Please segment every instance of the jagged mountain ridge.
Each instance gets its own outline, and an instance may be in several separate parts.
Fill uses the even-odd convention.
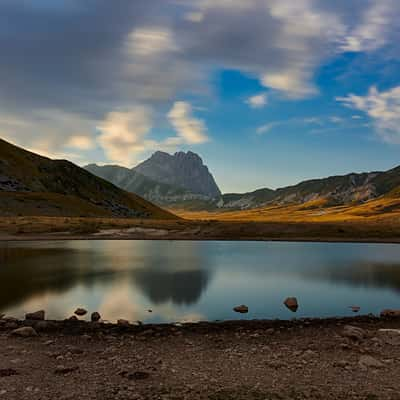
[[[0,139],[0,215],[14,215],[18,213],[25,215],[99,216],[120,217],[161,218],[174,218],[176,217],[134,194],[122,190],[109,182],[98,177],[68,161],[62,160],[53,160],[28,151]]]
[[[155,181],[166,184],[186,189],[191,193],[205,196],[211,199],[221,197],[221,192],[207,166],[204,165],[202,159],[196,154],[190,151],[186,152],[178,152],[173,155],[164,152],[158,151],[149,158],[132,169]]]

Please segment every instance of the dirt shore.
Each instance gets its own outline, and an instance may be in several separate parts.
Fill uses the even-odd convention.
[[[103,323],[91,323],[80,321],[46,322],[0,320],[0,399],[21,400],[26,399],[57,400],[78,399],[122,400],[135,399],[206,399],[217,400],[250,399],[254,400],[285,399],[400,399],[400,332],[400,322],[399,318],[367,317],[281,321],[239,321],[177,325],[121,326]],[[38,336],[21,338],[11,332],[22,326],[33,326]]]
[[[45,217],[9,217],[0,219],[0,241],[33,240],[73,240],[78,239],[85,240],[114,239],[137,240],[222,240],[297,241],[368,242],[385,243],[400,243],[400,223],[394,221],[334,222],[259,222],[174,220],[170,221],[123,219],[73,218]]]

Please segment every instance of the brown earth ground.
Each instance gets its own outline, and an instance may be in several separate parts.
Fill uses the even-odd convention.
[[[226,220],[219,214],[220,220],[207,219],[150,220],[103,218],[55,217],[0,217],[0,240],[31,240],[80,239],[134,239],[181,240],[265,240],[310,241],[348,241],[371,242],[400,242],[400,217],[396,215],[386,215],[382,217],[362,217],[350,219],[343,218],[334,220],[305,218],[301,219],[288,215],[286,219],[282,216],[280,220],[272,218],[264,220],[249,221],[243,220]]]
[[[277,321],[239,321],[180,325],[124,326],[79,321],[51,322],[8,321],[0,320],[0,399],[14,400],[35,399],[45,400],[90,399],[108,400],[181,399],[238,400],[329,399],[361,399],[365,400],[386,399],[400,399],[400,333],[380,331],[383,329],[400,329],[400,319],[382,319],[371,316],[342,319]],[[39,334],[35,337],[21,338],[12,334],[12,330],[21,325],[33,325]],[[349,324],[357,328],[356,335],[345,333]]]

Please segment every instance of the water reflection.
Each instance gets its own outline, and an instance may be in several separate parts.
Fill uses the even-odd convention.
[[[400,263],[396,263],[370,262],[361,262],[350,265],[339,266],[337,265],[330,265],[324,268],[315,268],[308,270],[299,271],[299,275],[304,279],[313,280],[328,281],[337,284],[345,284],[351,287],[374,288],[388,288],[400,293]]]
[[[363,312],[376,312],[385,307],[400,307],[400,245],[329,244],[319,243],[189,242],[115,241],[72,241],[59,242],[8,243],[0,245],[0,311],[22,316],[24,312],[44,307],[51,318],[65,318],[78,306],[100,311],[105,318],[114,320],[118,318],[138,319],[150,322],[205,319],[227,319],[239,317],[231,311],[234,305],[245,304],[250,306],[249,318],[292,318],[281,302],[288,296],[297,296],[301,302],[297,316],[347,315],[350,304],[361,305]],[[150,315],[147,311],[150,307],[154,312]],[[323,302],[314,300],[322,298]]]
[[[205,270],[183,271],[172,271],[148,270],[144,269],[135,271],[134,276],[135,283],[139,286],[153,303],[156,304],[171,302],[178,305],[183,304],[189,305],[197,302],[207,287],[210,275],[209,271]]]
[[[98,246],[99,242],[83,246],[81,242],[70,242],[66,246],[55,242],[48,245],[34,244],[30,247],[23,247],[17,244],[0,247],[0,309],[5,310],[38,295],[62,294],[79,285],[89,289],[98,286],[113,287],[116,281],[120,283],[132,281],[155,305],[171,301],[175,304],[190,304],[196,302],[206,288],[211,275],[207,267],[207,261],[194,247],[186,246],[179,256],[175,255],[172,247],[162,243],[158,246],[149,246],[150,242],[135,242],[136,246],[127,246],[126,241],[121,247],[121,242],[105,242],[102,246]]]

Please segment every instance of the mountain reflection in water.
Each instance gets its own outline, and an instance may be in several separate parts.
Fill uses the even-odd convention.
[[[294,295],[300,298],[299,316],[347,315],[349,304],[361,304],[363,312],[378,312],[380,307],[400,307],[400,245],[390,245],[321,243],[185,242],[147,241],[67,241],[59,242],[0,243],[0,310],[21,317],[24,312],[45,308],[50,318],[65,318],[78,306],[98,311],[107,319],[126,318],[153,322],[188,319],[269,318],[288,318],[292,317],[282,305],[283,298]],[[232,313],[232,306],[243,303],[249,305],[250,313],[244,317]],[[321,295],[324,299],[323,303],[314,300]],[[151,307],[153,314],[146,313]]]

